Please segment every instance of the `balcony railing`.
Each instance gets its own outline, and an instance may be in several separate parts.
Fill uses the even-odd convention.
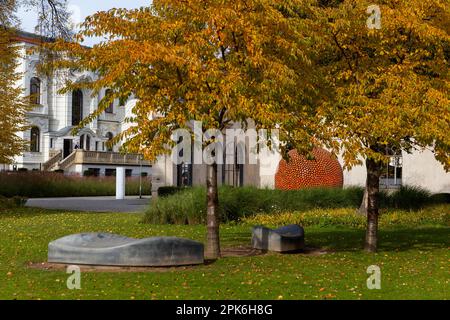
[[[70,165],[79,164],[88,164],[111,165],[138,165],[149,166],[152,164],[146,160],[141,160],[141,156],[137,154],[124,154],[113,152],[101,152],[95,151],[75,150],[68,158],[64,159],[61,163],[70,162]]]

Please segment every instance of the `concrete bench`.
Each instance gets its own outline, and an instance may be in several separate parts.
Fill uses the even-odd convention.
[[[108,233],[84,233],[80,234],[70,235],[56,240],[49,243],[48,248],[48,262],[55,263],[112,266],[175,266],[201,264],[204,262],[204,244],[187,239],[172,237],[157,237],[141,239],[136,239]]]
[[[289,225],[274,230],[261,226],[255,226],[252,231],[252,244],[253,248],[263,250],[279,252],[287,252],[299,250],[304,248],[305,244],[304,239],[304,230],[301,226],[297,225]]]

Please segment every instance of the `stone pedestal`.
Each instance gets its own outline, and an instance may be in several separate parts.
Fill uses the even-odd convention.
[[[286,252],[295,251],[299,250],[304,249],[305,244],[304,239],[304,232],[303,228],[297,225],[290,225],[273,230],[265,227],[259,226],[254,227],[252,233],[252,244],[253,248],[262,250],[280,252]]]

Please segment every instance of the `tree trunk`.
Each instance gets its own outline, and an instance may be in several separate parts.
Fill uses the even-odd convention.
[[[209,259],[218,259],[220,256],[220,248],[219,227],[220,221],[218,203],[219,205],[218,197],[217,174],[217,164],[207,165],[207,242],[205,256]]]
[[[367,184],[366,188],[367,192],[367,226],[365,244],[365,250],[369,252],[376,252],[377,248],[377,236],[378,226],[379,210],[378,203],[379,183],[381,168],[381,164],[378,162],[371,159],[366,159],[367,177]]]
[[[358,210],[358,214],[362,215],[367,216],[368,202],[368,190],[367,183],[366,181],[366,186],[364,190],[364,193],[363,197],[362,202],[359,209]]]

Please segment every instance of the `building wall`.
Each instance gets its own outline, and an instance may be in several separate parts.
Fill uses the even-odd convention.
[[[436,160],[432,152],[428,150],[423,151],[416,151],[411,154],[404,152],[402,154],[403,163],[402,170],[402,185],[411,186],[416,186],[424,188],[433,193],[450,193],[450,172],[445,171],[441,163]],[[350,170],[344,170],[344,186],[365,186],[367,172],[364,165],[354,167]],[[340,159],[340,163],[343,164],[342,159]]]
[[[75,136],[72,135],[72,92],[60,94],[58,90],[62,89],[68,79],[75,82],[90,78],[94,80],[96,75],[90,72],[86,72],[79,74],[73,74],[66,71],[57,71],[53,77],[48,77],[38,72],[39,57],[37,53],[29,54],[29,50],[34,44],[22,43],[21,58],[18,63],[17,72],[23,75],[16,84],[23,89],[23,96],[28,96],[30,92],[30,80],[34,77],[40,78],[40,105],[30,111],[27,115],[27,119],[30,125],[38,127],[40,131],[40,152],[25,152],[19,156],[15,157],[13,166],[9,166],[9,170],[14,166],[18,168],[40,169],[43,163],[49,160],[51,152],[63,149],[64,139],[69,139],[73,141],[73,146],[80,145],[80,135],[89,134],[91,142],[90,150],[96,150],[96,144],[99,151],[106,151],[107,133],[111,132],[114,136],[120,133],[125,111],[123,106],[119,106],[119,100],[114,101],[113,114],[102,113],[99,117],[99,122],[97,118]],[[104,96],[106,90],[102,90],[92,97],[92,92],[83,89],[83,117],[87,116],[97,108],[99,102]],[[30,141],[30,129],[16,134],[26,141]],[[119,147],[114,145],[113,151],[118,151]],[[51,148],[51,141],[54,142]]]
[[[176,169],[171,160],[169,156],[161,156],[153,163],[152,170],[152,186],[153,192],[157,191],[159,187],[166,186],[176,186],[177,182],[176,177]]]
[[[243,180],[245,186],[251,186],[260,187],[259,165],[244,164],[243,175],[244,175]],[[206,186],[207,170],[207,166],[204,164],[200,165],[193,165],[192,182],[193,186]],[[223,169],[222,165],[218,165],[217,171],[217,175],[218,185],[224,184]],[[225,184],[232,184],[232,177],[228,177],[228,181],[225,182]]]
[[[343,171],[344,183],[344,187],[359,186],[364,187],[366,184],[366,179],[367,171],[365,167],[364,160],[363,161],[362,159],[363,163],[362,165],[354,166],[351,170],[345,169]],[[344,167],[344,162],[341,157],[340,159],[339,157],[339,161],[342,167]]]
[[[435,160],[433,153],[427,150],[409,154],[403,153],[403,185],[422,186],[434,193],[450,193],[450,172],[445,172],[442,164]]]

